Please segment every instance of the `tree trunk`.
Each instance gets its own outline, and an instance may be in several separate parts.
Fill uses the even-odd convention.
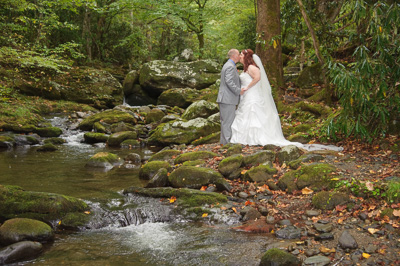
[[[325,92],[324,97],[327,104],[331,104],[332,92],[327,79],[326,75],[325,66],[324,67],[325,62],[324,59],[320,53],[320,49],[319,42],[312,26],[311,21],[310,21],[303,5],[302,0],[297,0],[298,3],[303,17],[306,24],[310,32],[313,42],[314,49],[319,62],[321,63],[323,77],[325,88]]]
[[[256,47],[256,52],[260,57],[265,67],[270,83],[275,89],[279,96],[284,92],[278,89],[284,87],[283,70],[282,56],[281,37],[280,12],[280,0],[257,0],[257,27],[258,41]]]
[[[201,32],[197,33],[197,37],[199,42],[199,59],[202,59],[204,54],[204,47],[205,43],[204,36],[203,27],[204,26],[200,25],[200,31]]]
[[[92,59],[91,39],[91,30],[90,32],[91,24],[91,18],[89,9],[86,7],[85,7],[83,24],[82,31],[82,38],[85,40],[86,44],[86,53],[89,61],[93,60]]]

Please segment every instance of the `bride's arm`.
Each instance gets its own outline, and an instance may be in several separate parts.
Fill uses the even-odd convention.
[[[261,75],[260,77],[260,72],[259,68],[253,65],[250,65],[248,69],[248,73],[252,78],[252,80],[246,88],[244,88],[244,91],[246,91],[256,84],[259,80],[260,82]]]

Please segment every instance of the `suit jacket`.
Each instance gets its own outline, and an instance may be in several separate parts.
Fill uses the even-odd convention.
[[[240,91],[241,91],[239,75],[236,67],[230,59],[224,65],[221,71],[221,77],[220,86],[217,99],[217,103],[232,104],[237,105],[239,102]]]

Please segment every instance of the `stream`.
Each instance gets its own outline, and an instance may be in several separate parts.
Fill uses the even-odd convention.
[[[64,133],[61,137],[68,141],[55,152],[37,152],[35,146],[24,146],[0,152],[0,184],[21,186],[24,190],[58,193],[83,199],[98,213],[89,228],[76,232],[57,232],[54,243],[45,246],[45,250],[38,258],[15,265],[177,265],[258,265],[267,245],[278,241],[261,234],[251,234],[230,229],[233,223],[238,222],[233,220],[227,223],[201,223],[188,221],[178,216],[170,216],[171,206],[161,203],[159,199],[128,196],[122,195],[122,190],[132,186],[143,187],[147,182],[138,178],[139,168],[123,166],[109,171],[102,171],[85,168],[85,164],[89,158],[98,152],[105,151],[114,153],[123,158],[128,154],[134,152],[146,157],[157,151],[157,147],[146,147],[135,149],[116,149],[100,145],[91,145],[83,143],[83,132],[67,129],[64,125],[67,119],[57,116],[48,120],[55,126],[63,128]]]

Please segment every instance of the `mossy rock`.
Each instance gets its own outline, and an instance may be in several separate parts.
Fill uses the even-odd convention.
[[[174,160],[177,156],[181,154],[181,151],[177,150],[168,149],[166,150],[162,150],[155,154],[150,157],[148,161],[165,161]]]
[[[107,143],[110,147],[120,147],[121,143],[126,140],[129,139],[137,139],[137,132],[135,131],[121,131],[123,132],[118,132],[113,134],[109,136]]]
[[[303,144],[307,144],[311,139],[311,136],[307,134],[302,132],[298,132],[298,133],[288,136],[287,139],[288,140],[292,142],[298,142]]]
[[[190,161],[186,161],[181,165],[186,166],[190,166],[205,167],[206,165],[205,161],[202,159],[197,159],[199,160]]]
[[[50,193],[24,191],[22,188],[14,186],[4,186],[0,185],[0,222],[10,218],[21,217],[26,217],[41,220],[49,223],[55,220],[60,219],[70,212],[82,212],[88,209],[88,205],[86,203],[79,199],[58,194]]]
[[[119,123],[115,123],[110,126],[109,127],[109,128],[113,134],[114,133],[125,131],[135,131],[135,125],[129,124],[130,123],[121,122],[117,122]]]
[[[18,123],[9,123],[11,124],[6,124],[2,125],[2,129],[5,131],[11,131],[17,133],[30,133],[35,132],[37,126],[29,124],[21,125]]]
[[[190,152],[181,154],[175,158],[174,163],[176,164],[180,164],[186,161],[192,161],[200,159],[202,159],[206,160],[218,156],[218,154],[208,151],[196,151],[194,152]]]
[[[43,145],[36,149],[38,150],[35,151],[42,152],[50,152],[58,150],[58,149],[54,144],[50,143],[47,143]]]
[[[268,150],[264,150],[266,151],[262,151],[252,154],[253,155],[248,155],[244,157],[244,162],[243,164],[247,166],[255,166],[268,162],[274,162],[275,160],[276,155],[275,152]]]
[[[276,248],[272,248],[267,251],[264,254],[261,259],[260,266],[276,266],[280,265],[289,266],[297,266],[301,265],[301,261],[295,256],[283,250]]]
[[[146,188],[130,187],[132,188],[125,189],[123,193],[126,194],[131,194],[129,193],[145,196],[159,198],[170,198],[173,196],[177,198],[178,204],[184,207],[191,207],[202,206],[205,204],[211,204],[216,205],[219,203],[223,203],[227,202],[227,197],[224,195],[219,193],[202,191],[194,189],[184,188],[173,188],[169,187],[155,188]]]
[[[235,144],[233,145],[227,149],[227,150],[225,154],[225,156],[231,156],[235,154],[241,154],[242,152],[242,145],[240,144]]]
[[[64,216],[60,222],[59,225],[62,229],[76,230],[80,228],[84,228],[90,221],[92,215],[81,212],[71,212]]]
[[[207,136],[220,130],[220,125],[218,124],[203,118],[198,118],[187,121],[184,120],[180,121],[173,121],[161,124],[155,129],[151,132],[147,142],[150,144],[163,145],[165,146],[173,144],[189,144],[193,141],[202,137]]]
[[[123,161],[118,155],[112,153],[106,152],[99,152],[93,156],[89,159],[85,166],[87,167],[96,168],[112,169],[115,166],[120,165],[124,162]]]
[[[337,170],[335,166],[329,164],[323,163],[316,163],[300,168],[299,170],[295,170],[288,172],[282,176],[279,180],[277,184],[282,190],[287,190],[290,194],[295,190],[300,190],[306,187],[308,187],[316,191],[319,191],[325,188],[333,188],[335,183],[332,179],[336,177],[335,172]]]
[[[89,117],[84,119],[79,125],[79,129],[86,131],[90,131],[93,129],[94,123],[99,122],[106,123],[110,125],[120,122],[123,122],[132,124],[136,124],[138,122],[137,121],[134,116],[126,112],[114,109],[110,109],[112,110],[106,110],[106,111],[95,114]]]
[[[268,165],[261,165],[252,168],[244,174],[244,179],[251,182],[264,183],[265,183],[270,179],[274,176],[273,175],[277,173],[277,169],[273,168]]]
[[[47,127],[41,128],[39,127],[34,130],[35,134],[36,132],[39,136],[44,137],[58,137],[63,133],[61,129],[57,127]]]
[[[44,140],[44,142],[45,144],[50,143],[56,145],[60,145],[66,143],[66,140],[58,137],[52,137],[54,138],[49,138]]]
[[[93,128],[95,132],[100,133],[108,133],[109,131],[109,129],[107,129],[111,126],[107,124],[102,122],[96,122],[93,124]]]
[[[204,100],[200,100],[200,101],[195,102],[188,107],[185,111],[182,116],[182,119],[190,120],[198,117],[207,118],[212,115],[219,112],[219,108],[217,104],[213,102],[209,102]]]
[[[139,172],[139,178],[147,180],[149,180],[154,177],[154,175],[160,170],[158,169],[164,168],[168,170],[169,171],[172,169],[170,164],[168,162],[164,161],[152,161],[148,162],[142,166]]]
[[[105,135],[107,134],[101,133],[88,132],[84,134],[84,138],[85,142],[89,144],[100,143],[106,143],[109,137],[109,136]]]
[[[220,132],[216,132],[207,136],[199,138],[199,139],[194,140],[191,144],[192,145],[199,146],[197,145],[209,144],[218,143],[220,140]]]
[[[233,173],[239,169],[242,165],[244,160],[242,155],[240,154],[237,154],[233,155],[224,159],[219,163],[218,168],[219,171],[223,176],[228,177]]]
[[[349,195],[346,193],[342,193],[325,191],[321,191],[314,195],[312,199],[312,203],[315,208],[323,210],[331,210],[335,208],[336,206],[345,204],[349,202],[350,200]]]
[[[303,70],[299,75],[295,83],[298,87],[303,88],[308,88],[312,87],[313,84],[322,84],[323,82],[323,78],[322,67],[320,63],[316,63],[303,69]]]
[[[13,147],[15,143],[15,139],[13,137],[9,136],[8,136],[2,135],[4,136],[0,136],[0,148],[11,148]]]
[[[157,172],[150,180],[146,186],[146,188],[163,187],[164,187],[167,185],[168,181],[168,170],[164,168],[160,168]]]
[[[169,176],[169,182],[173,187],[178,188],[188,188],[199,189],[203,186],[210,184],[214,184],[218,179],[223,179],[223,176],[219,173],[212,169],[192,166],[182,166],[172,172]]]
[[[276,154],[279,162],[281,164],[298,159],[301,155],[301,151],[300,150],[297,146],[293,145],[287,145],[289,146],[285,146]]]
[[[288,165],[291,169],[297,169],[302,163],[313,162],[317,162],[323,160],[324,158],[322,155],[318,154],[308,153],[310,154],[304,154],[302,155],[297,159],[289,162]]]
[[[135,139],[129,139],[125,140],[120,144],[121,148],[125,148],[128,149],[140,147],[141,143],[141,142]]]
[[[146,123],[160,122],[161,120],[165,115],[165,113],[161,110],[157,108],[154,108],[147,114],[146,119]]]
[[[201,93],[198,90],[190,88],[174,88],[162,92],[160,96],[158,97],[157,104],[160,105],[177,106],[182,108],[186,108],[189,106],[194,102],[200,100]]]
[[[296,104],[296,108],[300,109],[300,110],[308,112],[316,116],[317,118],[322,117],[327,117],[334,112],[333,111],[329,106],[327,106],[317,103],[316,103],[304,102],[304,101]]]
[[[0,227],[0,243],[7,245],[26,240],[33,241],[37,241],[42,243],[50,241],[54,238],[54,232],[52,228],[47,224],[41,221],[25,218],[15,218],[5,221]]]

